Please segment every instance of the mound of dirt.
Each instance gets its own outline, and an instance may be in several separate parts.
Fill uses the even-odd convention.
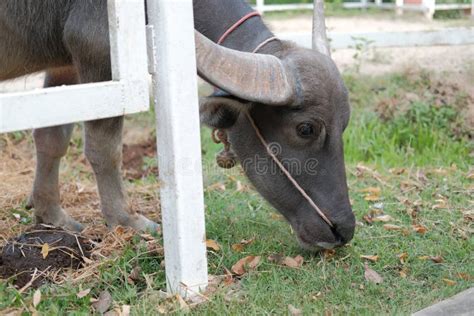
[[[29,284],[33,287],[38,287],[45,283],[50,273],[64,268],[78,269],[82,267],[85,258],[89,258],[92,248],[92,242],[84,237],[77,234],[47,225],[36,225],[21,235],[8,241],[3,247],[0,258],[0,279],[10,279],[19,289]]]
[[[150,166],[145,163],[144,157],[152,158],[156,156],[156,143],[155,139],[150,139],[146,141],[138,144],[129,145],[124,143],[123,147],[123,168],[125,172],[125,178],[133,180],[140,179],[149,175],[152,174],[158,175],[158,167],[154,164]]]

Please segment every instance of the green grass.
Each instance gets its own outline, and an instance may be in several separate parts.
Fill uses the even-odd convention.
[[[223,315],[288,314],[288,304],[303,310],[304,314],[351,314],[355,315],[408,314],[472,286],[474,272],[472,222],[465,215],[472,210],[472,181],[466,176],[473,163],[471,131],[463,124],[463,110],[470,102],[462,92],[454,90],[439,105],[440,97],[432,87],[436,86],[429,73],[398,74],[374,78],[346,74],[346,81],[351,94],[353,113],[351,123],[345,134],[345,145],[350,195],[359,225],[354,240],[332,257],[301,251],[289,226],[275,215],[270,206],[255,192],[237,192],[236,181],[247,182],[238,172],[229,173],[214,166],[214,155],[221,147],[212,143],[206,128],[202,134],[204,164],[212,167],[205,175],[205,187],[219,182],[227,186],[225,191],[207,190],[205,194],[207,227],[207,238],[216,240],[223,249],[208,253],[210,274],[221,275],[242,257],[249,255],[263,256],[259,268],[242,277],[236,294],[228,293],[234,287],[223,287],[210,297],[210,301],[192,309],[192,313],[200,315]],[[89,300],[105,289],[111,293],[116,305],[131,305],[133,315],[152,314],[173,304],[160,297],[158,291],[165,287],[165,276],[161,265],[162,257],[150,256],[138,239],[132,241],[124,253],[102,266],[99,279],[79,284],[50,285],[42,287],[42,300],[37,309],[44,315],[59,314],[83,315],[92,312]],[[362,218],[374,208],[374,202],[365,201],[362,190],[368,187],[380,187],[384,213],[394,217],[393,224],[403,227],[406,231],[386,231],[381,223],[367,224]],[[6,283],[0,283],[0,309],[31,306],[33,291],[21,295]],[[267,257],[275,252],[290,256],[303,255],[305,263],[301,269],[285,268],[270,262]],[[379,255],[379,261],[368,264],[385,279],[379,286],[364,280],[364,262],[360,255]],[[138,265],[144,274],[151,275],[148,286],[143,280],[132,285],[127,282],[130,271]],[[413,218],[408,214],[414,209],[418,210],[416,222],[428,228],[424,235],[412,231]],[[230,245],[251,237],[256,239],[240,253],[233,250]],[[75,294],[81,289],[92,288],[89,296],[78,300]],[[142,114],[131,120],[151,124],[152,118]],[[422,256],[442,256],[444,262],[440,263],[424,260]],[[440,200],[446,200],[446,208],[436,207]],[[403,264],[398,257],[404,252],[407,256]],[[389,170],[405,168],[404,173]],[[444,279],[453,280],[455,284],[448,284]],[[392,104],[388,111],[384,104]],[[156,181],[151,178],[143,181]]]

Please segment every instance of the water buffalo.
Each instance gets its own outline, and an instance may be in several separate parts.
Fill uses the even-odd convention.
[[[350,114],[348,95],[340,75],[320,37],[315,38],[320,51],[301,48],[276,38],[244,0],[194,0],[198,74],[218,88],[219,92],[201,100],[200,109],[202,122],[225,133],[246,174],[260,194],[285,216],[292,226],[301,245],[310,250],[340,246],[353,238],[355,219],[349,202],[344,163],[342,134],[348,123]],[[41,70],[47,70],[45,87],[111,80],[111,73],[106,0],[2,0],[0,4],[0,81]],[[129,208],[121,177],[121,156],[123,117],[85,122],[85,155],[93,167],[99,190],[102,210],[108,226],[125,225],[141,230],[155,228],[156,224]],[[66,153],[73,125],[65,125],[34,130],[37,155],[37,166],[31,201],[34,206],[36,221],[76,230],[83,227],[60,207],[58,176],[60,160]],[[268,150],[268,143],[277,151]]]

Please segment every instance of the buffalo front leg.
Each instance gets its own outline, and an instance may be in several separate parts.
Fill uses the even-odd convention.
[[[36,147],[37,161],[36,172],[32,196],[30,202],[34,207],[34,212],[37,223],[44,223],[53,225],[76,231],[81,231],[83,227],[66,213],[60,206],[59,181],[59,172],[60,160],[66,153],[73,128],[73,124],[47,128],[37,129],[33,132]]]
[[[131,227],[138,230],[156,230],[158,226],[156,223],[137,213],[128,205],[126,193],[123,185],[121,172],[122,156],[122,139],[123,117],[117,117],[113,118],[98,120],[85,123],[85,153],[87,158],[91,164],[94,171],[98,187],[101,203],[102,212],[109,227],[114,227],[118,225]]]
[[[83,227],[66,213],[60,206],[59,179],[59,168],[61,158],[66,154],[73,129],[73,124],[44,128],[34,130],[33,135],[35,143],[37,159],[36,171],[32,194],[28,202],[28,206],[34,207],[34,214],[37,223],[44,223],[53,225],[76,231],[81,231]],[[77,76],[74,68],[61,68],[52,70],[47,73],[44,87],[50,87],[64,85],[66,84],[71,85],[77,83]]]

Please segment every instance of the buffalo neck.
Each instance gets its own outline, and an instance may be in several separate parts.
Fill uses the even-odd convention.
[[[193,0],[194,12],[195,28],[201,33],[211,40],[217,43],[221,36],[239,20],[253,10],[244,0]],[[229,34],[221,45],[228,48],[246,52],[251,52],[262,43],[266,40],[274,36],[265,24],[260,16],[255,16],[250,18]],[[270,54],[281,49],[281,45],[279,41],[272,41],[265,45],[259,52]]]

